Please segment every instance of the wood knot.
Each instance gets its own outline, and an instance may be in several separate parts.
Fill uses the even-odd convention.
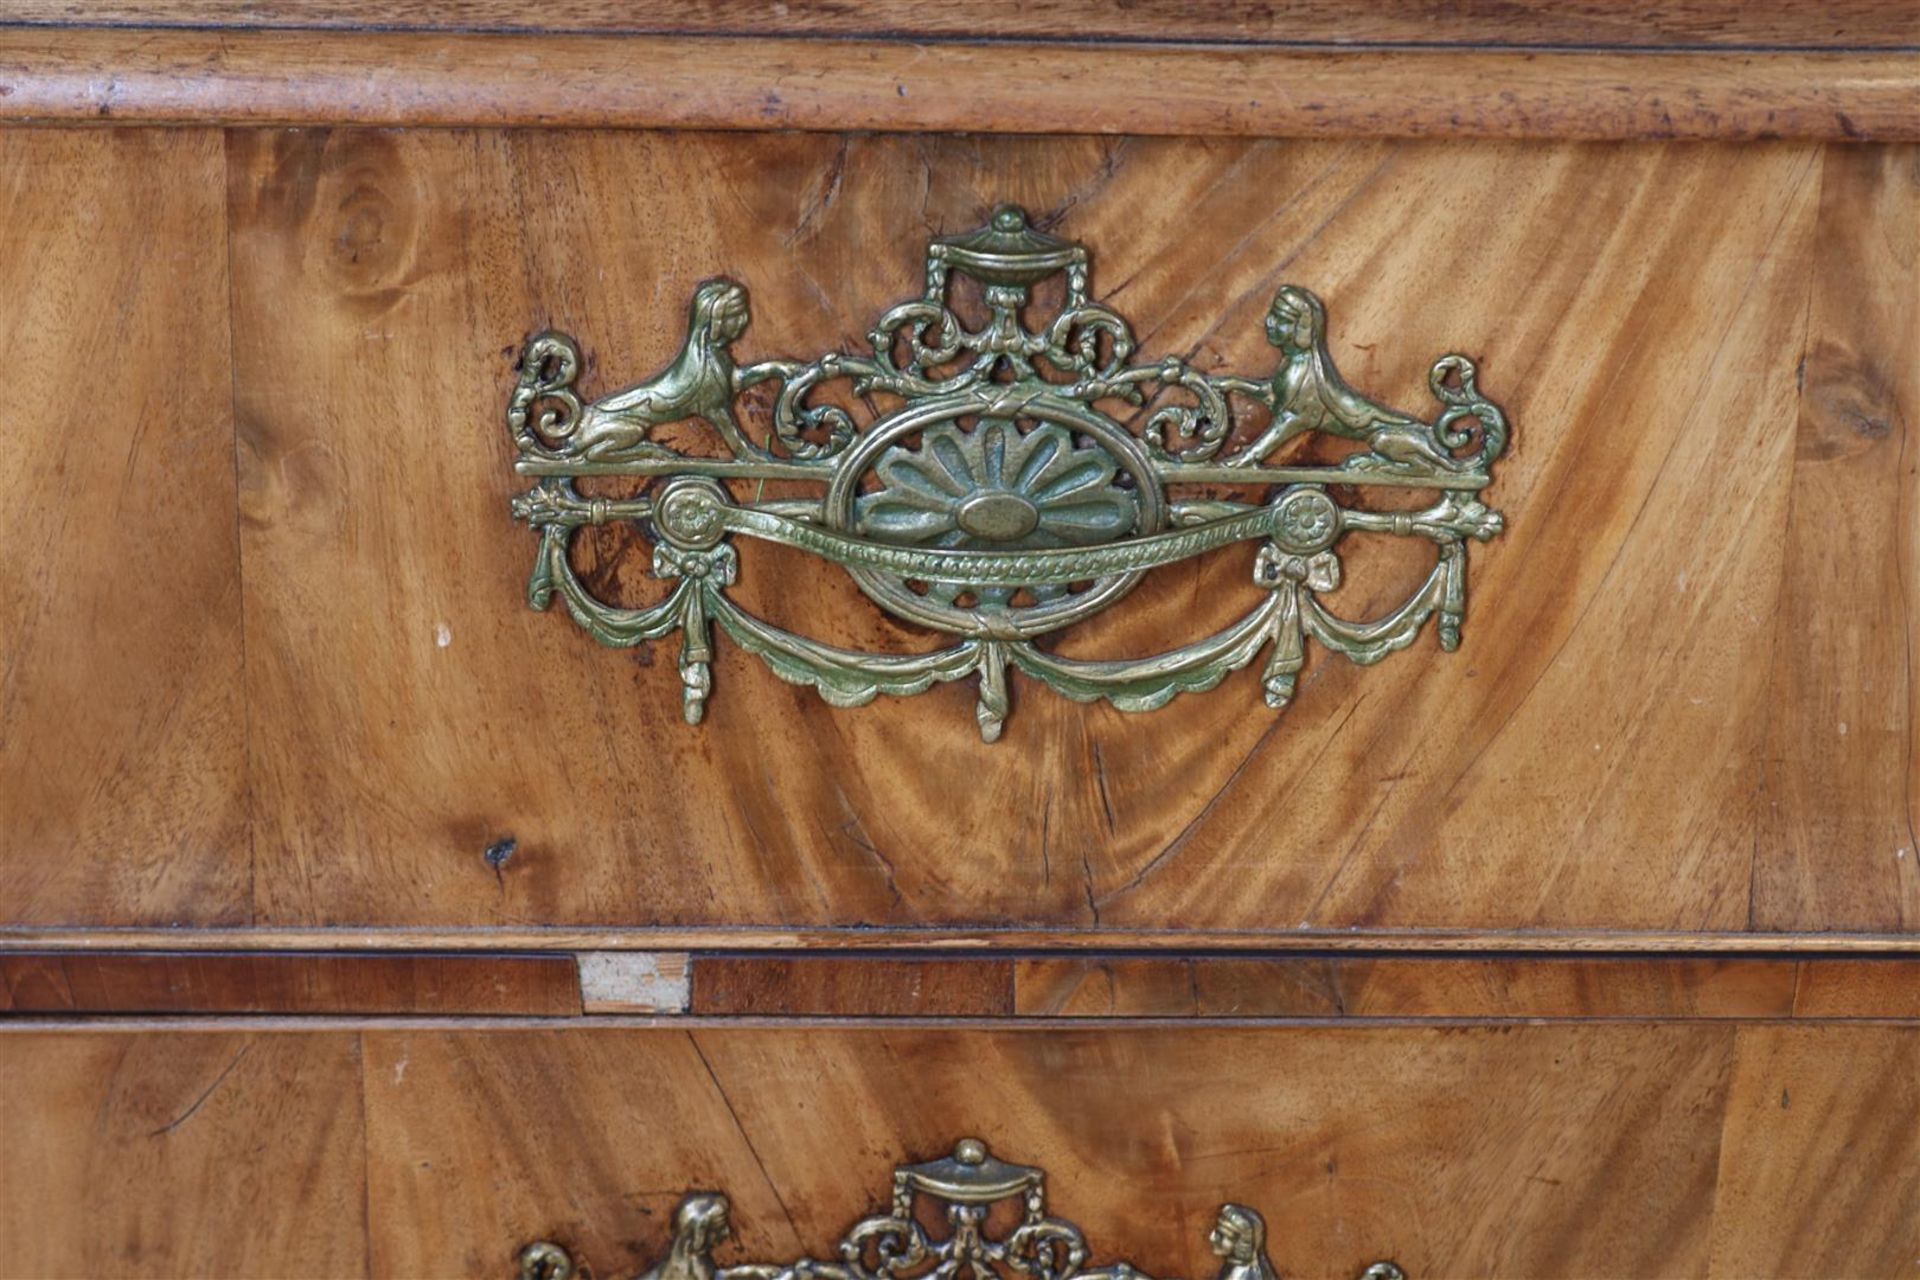
[[[1897,411],[1891,379],[1869,360],[1836,343],[1822,342],[1811,351],[1804,363],[1796,458],[1806,462],[1825,462],[1851,457],[1869,450],[1893,436]]]
[[[311,241],[314,265],[338,291],[384,310],[405,295],[407,283],[418,275],[422,233],[422,203],[411,172],[396,140],[382,135],[353,135],[335,138],[327,150],[317,177],[314,216],[322,221]]]

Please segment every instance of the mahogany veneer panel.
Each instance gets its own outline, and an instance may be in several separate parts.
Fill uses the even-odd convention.
[[[1775,1038],[1745,1037],[1737,1040],[1719,1150],[1720,1186],[1710,1243],[1710,1270],[1717,1275],[1844,1276],[1894,1272],[1896,1250],[1920,1245],[1920,1151],[1920,1056],[1916,1056],[1916,1028],[1885,1039],[1827,1027]],[[1860,1197],[1823,1195],[1821,1187],[1852,1185],[1872,1188]],[[1861,1081],[1873,1081],[1866,1093],[1856,1090]]]
[[[361,1047],[353,1035],[293,1036],[230,1034],[38,1034],[0,1033],[0,1135],[7,1161],[0,1183],[0,1239],[6,1240],[5,1274],[24,1277],[217,1276],[340,1277],[367,1276],[366,1132],[362,1112]]]
[[[1914,929],[1920,917],[1911,835],[1913,688],[1903,652],[1916,618],[1898,576],[1913,561],[1912,364],[1898,355],[1916,308],[1913,149],[1273,143],[707,135],[299,132],[230,134],[243,529],[260,919],[273,924],[1058,925],[1140,928]],[[1095,248],[1094,288],[1133,317],[1145,351],[1191,351],[1203,365],[1261,371],[1272,364],[1257,321],[1277,282],[1304,280],[1331,299],[1335,353],[1352,380],[1397,403],[1420,403],[1431,357],[1464,345],[1517,426],[1491,495],[1511,528],[1475,555],[1465,648],[1442,657],[1430,641],[1367,671],[1317,652],[1286,716],[1263,711],[1250,674],[1141,718],[1023,690],[1005,741],[980,744],[965,688],[836,712],[721,644],[708,723],[682,726],[670,659],[601,649],[563,619],[520,604],[533,540],[504,510],[515,487],[501,416],[511,351],[536,327],[564,323],[590,350],[589,390],[649,370],[677,346],[684,297],[702,276],[728,271],[754,292],[746,358],[832,347],[914,286],[925,236],[970,225],[996,199],[1015,198]],[[1061,642],[1074,652],[1132,652],[1187,637],[1248,598],[1246,556],[1225,554],[1154,575],[1121,606]],[[879,615],[837,570],[756,544],[743,550],[743,602],[837,643],[906,648],[927,641]],[[1361,613],[1396,597],[1420,570],[1393,548],[1354,542],[1344,603]],[[633,541],[608,530],[578,552],[602,590],[635,599],[657,590]],[[1852,677],[1876,700],[1838,748],[1819,690]],[[1868,320],[1816,333],[1814,317],[1865,290]],[[1844,671],[1817,675],[1821,625],[1851,636]],[[1861,483],[1837,488],[1809,432],[1832,439]],[[497,876],[481,851],[511,833],[519,851]]]
[[[893,1162],[942,1152],[965,1133],[1049,1170],[1050,1203],[1086,1228],[1097,1249],[1160,1275],[1212,1275],[1204,1234],[1220,1200],[1251,1202],[1268,1216],[1275,1262],[1291,1277],[1352,1276],[1368,1260],[1391,1255],[1414,1275],[1618,1276],[1907,1275],[1920,1235],[1920,1027],[1585,1023],[1523,1026],[1035,1031],[835,1026],[719,1030],[545,1029],[0,1034],[0,1124],[17,1177],[0,1184],[0,1221],[22,1274],[216,1274],[468,1276],[506,1274],[519,1244],[546,1235],[578,1247],[600,1275],[631,1275],[664,1249],[670,1209],[683,1189],[725,1189],[739,1236],[723,1261],[824,1251],[855,1218],[883,1203]]]
[[[536,1238],[564,1239],[591,1261],[597,1275],[636,1274],[653,1239],[664,1238],[676,1202],[689,1189],[723,1188],[732,1200],[737,1245],[758,1256],[799,1257],[807,1248],[788,1215],[788,1206],[813,1194],[808,1185],[775,1186],[759,1168],[754,1136],[744,1132],[701,1041],[682,1033],[571,1031],[365,1033],[369,1184],[372,1199],[371,1270],[391,1276],[480,1276],[508,1270],[520,1246]],[[845,1151],[848,1133],[819,1148],[817,1157]],[[827,1082],[795,1083],[804,1094]]]
[[[0,794],[0,918],[9,923],[80,925],[140,920],[165,926],[246,924],[252,917],[229,356],[227,251],[221,135],[208,131],[36,132],[0,131],[0,344],[23,383],[0,400],[0,545]]]
[[[1772,618],[1771,673],[1750,915],[1772,928],[1817,930],[1826,922],[1877,914],[1913,930],[1920,919],[1920,687],[1913,656],[1920,633],[1920,336],[1920,147],[1906,152],[1828,153],[1824,159],[1798,395],[1781,585]]]

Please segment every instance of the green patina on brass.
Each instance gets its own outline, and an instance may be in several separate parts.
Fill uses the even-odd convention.
[[[1377,405],[1345,383],[1328,354],[1324,304],[1308,290],[1280,287],[1265,322],[1281,362],[1268,380],[1205,374],[1176,356],[1138,363],[1128,322],[1089,298],[1086,248],[1033,229],[1020,209],[1002,206],[982,230],[929,245],[924,295],[886,311],[868,336],[869,352],[736,366],[730,348],[750,323],[745,289],[724,278],[696,289],[681,353],[655,378],[589,403],[573,389],[583,364],[573,339],[550,331],[528,341],[505,417],[530,489],[513,500],[513,512],[541,535],[527,599],[542,610],[557,596],[599,643],[629,647],[679,631],[685,719],[699,723],[709,694],[713,625],[780,675],[846,707],[976,674],[980,732],[995,741],[1009,712],[1008,666],[1074,699],[1141,711],[1213,686],[1266,651],[1261,686],[1274,709],[1291,700],[1308,637],[1360,664],[1408,646],[1436,612],[1441,647],[1456,649],[1465,612],[1466,542],[1496,537],[1503,519],[1478,499],[1508,438],[1504,414],[1477,391],[1473,362],[1454,354],[1434,362],[1428,382],[1441,410],[1431,422]],[[1034,642],[1113,605],[1151,569],[1247,541],[1258,542],[1255,606],[1226,630],[1163,654],[1105,661],[1059,657]],[[844,567],[873,602],[896,617],[956,637],[949,648],[911,656],[846,650],[800,636],[746,613],[726,595],[740,568],[732,539],[745,537],[794,547]],[[1436,545],[1436,565],[1414,594],[1384,617],[1359,623],[1336,617],[1318,599],[1341,582],[1336,546],[1351,531],[1420,538]],[[654,541],[653,573],[675,586],[652,608],[624,609],[597,599],[570,566],[568,545],[576,528],[631,521]],[[1333,488],[1421,488],[1434,494],[1426,507],[1374,512],[1337,501]],[[1307,434],[1355,441],[1359,449],[1329,465],[1269,464],[1269,458]],[[690,456],[654,439],[654,429],[689,420],[710,425],[729,456]],[[750,438],[734,412],[742,390],[769,380],[779,385],[765,441]],[[816,481],[821,498],[764,500],[729,491],[725,481]],[[644,497],[617,499],[583,497],[576,481],[606,474],[654,478]],[[1033,285],[1064,276],[1064,302],[1038,329],[1027,327]],[[977,284],[987,321],[970,329],[951,306],[954,274]],[[1263,502],[1174,498],[1176,488],[1265,485]],[[1265,423],[1240,432],[1235,402],[1252,403]],[[817,389],[844,383],[839,402],[812,403]]]

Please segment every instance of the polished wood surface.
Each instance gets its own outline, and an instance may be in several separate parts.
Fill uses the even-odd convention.
[[[185,1035],[0,1034],[0,1135],[8,1151],[6,1176],[0,1179],[0,1239],[7,1243],[6,1274],[36,1277],[240,1276],[343,1277],[367,1275],[367,1155],[361,1045],[357,1037],[213,1033]]]
[[[1046,1166],[1050,1206],[1084,1226],[1102,1261],[1122,1255],[1155,1275],[1212,1276],[1205,1232],[1221,1200],[1249,1202],[1267,1215],[1274,1260],[1288,1277],[1350,1277],[1373,1258],[1393,1257],[1414,1276],[1904,1276],[1920,1244],[1920,1028],[1608,1023],[1486,1027],[1008,1030],[822,1026],[726,1030],[368,1029],[358,1032],[0,1033],[0,1124],[12,1164],[36,1175],[0,1200],[11,1265],[25,1274],[501,1275],[525,1240],[557,1237],[583,1253],[598,1275],[631,1275],[663,1253],[669,1212],[682,1189],[725,1189],[738,1235],[723,1261],[824,1252],[856,1218],[883,1205],[895,1161],[940,1155],[965,1133],[984,1137],[998,1154]]]
[[[697,956],[692,967],[689,1012],[695,1015],[744,1016],[914,1016],[997,1017],[1015,1012],[1015,962],[988,958],[942,958],[734,956]]]
[[[1901,643],[1866,643],[1849,671],[1877,700],[1865,747],[1829,748],[1838,719],[1785,750],[1777,726],[1828,715],[1819,680],[1790,681],[1795,617],[1915,631],[1915,600],[1892,591],[1913,550],[1912,363],[1898,356],[1915,308],[1915,151],[1778,145],[1741,149],[555,134],[233,133],[230,166],[257,917],[260,924],[797,926],[994,924],[1147,930],[1914,931],[1920,912],[1913,843],[1912,686]],[[597,387],[654,365],[677,343],[681,300],[705,274],[735,273],[755,292],[744,356],[820,350],[913,287],[921,243],[1010,196],[1098,248],[1094,285],[1134,317],[1146,350],[1189,351],[1209,367],[1267,368],[1258,316],[1280,279],[1309,281],[1331,300],[1337,355],[1357,383],[1414,403],[1433,355],[1465,344],[1518,425],[1492,495],[1511,531],[1476,556],[1465,647],[1443,658],[1428,643],[1370,670],[1315,653],[1295,707],[1279,719],[1260,708],[1251,673],[1142,717],[1025,692],[1006,741],[979,743],[963,688],[836,712],[722,645],[707,724],[679,724],[676,685],[651,653],[613,653],[517,600],[532,541],[504,515],[512,484],[500,414],[510,348],[548,323],[586,335]],[[743,553],[742,601],[830,641],[885,648],[925,642],[881,617],[837,571],[774,547]],[[1135,652],[1192,634],[1247,594],[1245,558],[1226,553],[1165,574],[1062,643],[1076,652]],[[1810,358],[1815,284],[1860,196],[1843,247],[1871,220],[1874,324],[1849,329],[1853,363]],[[1832,463],[1801,445],[1809,417],[1845,428],[1846,465],[1875,479],[1832,495],[1833,523],[1792,536],[1793,492]],[[1352,608],[1379,608],[1419,572],[1391,549],[1357,544],[1347,558]],[[611,534],[583,539],[583,565],[615,595],[646,594],[644,552]],[[1852,418],[1805,406],[1811,395],[1852,398]],[[497,872],[481,853],[510,834],[518,852]],[[1875,555],[1844,556],[1834,527],[1857,531]]]
[[[1098,1258],[1206,1280],[1215,1205],[1257,1204],[1284,1276],[1347,1276],[1386,1256],[1420,1276],[1906,1276],[1920,1252],[1920,692],[1911,661],[1920,626],[1920,147],[1920,11],[1875,0],[1780,8],[1681,0],[1653,12],[1519,0],[1179,7],[1166,0],[953,4],[432,0],[403,12],[348,0],[0,0],[0,120],[97,126],[0,129],[0,333],[22,386],[0,408],[10,462],[0,502],[0,1273],[26,1275],[507,1276],[524,1241],[560,1238],[607,1278],[655,1261],[684,1190],[726,1189],[738,1234],[721,1261],[820,1254],[885,1197],[895,1161],[939,1155],[964,1133],[1047,1169],[1055,1209],[1088,1227]],[[1258,376],[1273,364],[1259,319],[1283,280],[1324,294],[1341,369],[1386,403],[1423,405],[1432,357],[1463,349],[1516,426],[1490,495],[1509,532],[1475,552],[1464,648],[1442,656],[1431,640],[1365,671],[1316,651],[1284,718],[1265,710],[1252,672],[1142,717],[1022,688],[1004,741],[979,742],[967,687],[837,712],[722,644],[706,725],[682,726],[670,653],[608,650],[522,599],[533,539],[506,514],[515,482],[500,414],[521,342],[551,324],[581,336],[589,393],[647,374],[676,347],[687,292],[723,272],[753,292],[747,360],[839,348],[919,284],[922,246],[1010,198],[1094,250],[1093,291],[1131,318],[1144,351]],[[1056,643],[1077,656],[1162,650],[1236,616],[1253,591],[1244,547],[1154,574],[1123,605]],[[819,561],[750,543],[737,596],[746,607],[842,646],[925,647]],[[1351,539],[1338,609],[1365,616],[1397,602],[1427,566],[1390,539]],[[658,594],[639,538],[611,527],[579,536],[577,568],[622,604]],[[271,124],[554,127],[222,129]]]
[[[1830,153],[1824,158],[1811,259],[1806,336],[1798,381],[1778,607],[1773,613],[1761,795],[1765,802],[1755,840],[1751,915],[1785,929],[1818,927],[1820,921],[1852,915],[1889,890],[1910,903],[1920,902],[1920,689],[1913,658],[1920,622],[1920,358],[1920,245],[1915,210],[1920,208],[1920,166],[1911,155],[1903,168]],[[1850,584],[1845,608],[1815,609],[1811,593],[1843,580]],[[1905,808],[1865,802],[1869,778],[1905,793]]]
[[[1920,965],[1886,959],[1661,957],[1139,956],[1048,956],[1020,959],[1014,969],[1014,1011],[1034,1017],[1433,1018],[1551,1018],[1820,1019],[1920,1017]]]
[[[774,34],[983,39],[1087,37],[1110,41],[1200,40],[1247,43],[1756,48],[1913,48],[1920,45],[1920,12],[1901,0],[1834,0],[1820,4],[1755,5],[1741,0],[1678,0],[1655,7],[1591,0],[1387,0],[1359,6],[1340,0],[1240,0],[1197,6],[1178,0],[1029,0],[1014,6],[987,0],[857,0],[551,0],[534,7],[508,0],[417,0],[401,8],[362,0],[88,0],[4,0],[0,22],[103,25],[481,31],[767,35]]]
[[[0,571],[16,632],[0,715],[9,945],[240,947],[345,945],[659,949],[855,944],[1049,945],[1253,946],[1282,937],[1345,946],[1630,948],[1900,945],[1920,922],[1914,827],[1915,508],[1916,150],[1773,144],[1746,148],[538,133],[230,133],[131,132],[10,133],[17,341],[101,384],[80,431],[29,451],[3,512],[19,552]],[[722,645],[712,714],[698,731],[679,724],[671,676],[520,603],[532,540],[505,513],[514,484],[499,416],[520,336],[562,322],[588,342],[591,387],[652,368],[677,342],[682,298],[703,275],[731,271],[754,290],[753,357],[831,348],[913,287],[923,240],[1010,196],[1096,248],[1095,287],[1132,316],[1146,347],[1258,373],[1271,363],[1257,317],[1280,279],[1307,281],[1331,299],[1336,355],[1356,383],[1415,404],[1433,354],[1465,345],[1518,426],[1491,495],[1511,529],[1476,556],[1465,648],[1440,656],[1429,642],[1367,671],[1316,652],[1294,708],[1278,719],[1260,707],[1251,674],[1141,717],[1024,691],[1006,741],[979,744],[962,688],[836,712]],[[1079,652],[1136,652],[1187,637],[1247,594],[1245,558],[1229,552],[1162,574],[1063,644]],[[837,571],[774,547],[744,553],[743,602],[840,643],[904,649],[926,639],[883,618]],[[1413,580],[1394,550],[1354,540],[1343,607],[1376,609]],[[616,596],[648,593],[643,551],[609,532],[581,539],[581,562]],[[101,254],[68,199],[91,190],[101,232],[146,253]],[[235,333],[178,355],[176,326],[224,334],[230,293]],[[33,400],[0,408],[15,439],[37,438]]]
[[[0,696],[0,913],[8,922],[72,926],[126,921],[131,913],[163,927],[246,924],[253,919],[232,431],[224,158],[217,132],[131,130],[118,132],[0,131],[0,342],[28,383],[0,401],[6,455],[0,496]]]
[[[1793,1003],[1797,1012],[1807,1017],[1842,1018],[1861,1016],[1864,1010],[1872,1010],[1871,1016],[1920,1019],[1920,970],[1895,960],[1884,959],[1877,963],[1859,966],[1808,964],[1796,986]]]
[[[415,955],[207,954],[138,952],[110,954],[0,954],[0,1014],[313,1014],[336,1013],[451,1015],[470,1014],[563,1016],[582,1012],[581,984],[571,955]]]
[[[1890,1253],[1884,1267],[1853,1252],[1871,1240],[1870,1248],[1907,1246],[1920,1236],[1911,1207],[1920,1203],[1920,1165],[1911,1146],[1920,1128],[1920,1066],[1911,1043],[1842,1034],[1829,1040],[1824,1034],[1768,1040],[1751,1037],[1736,1043],[1718,1154],[1720,1171],[1741,1170],[1718,1199],[1709,1248],[1710,1269],[1725,1275],[1861,1275],[1894,1270]],[[1856,1207],[1825,1191],[1871,1168],[1883,1182]],[[1874,1105],[1860,1105],[1838,1076],[1883,1080],[1887,1091]]]
[[[0,27],[0,122],[437,126],[455,125],[1140,134],[1334,138],[1378,137],[1920,141],[1920,62],[1911,51],[1454,49],[1225,46],[783,38],[226,30]]]

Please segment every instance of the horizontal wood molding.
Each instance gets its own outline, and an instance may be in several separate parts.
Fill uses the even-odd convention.
[[[435,954],[338,954],[28,953],[0,955],[0,1014],[369,1014],[569,1016],[583,1011],[574,958],[564,955]]]
[[[1849,954],[1920,955],[1920,935],[1879,933],[1792,933],[1378,930],[1294,930],[1256,931],[1041,928],[969,929],[931,928],[583,928],[389,929],[206,928],[192,929],[16,927],[0,929],[0,953],[43,951],[487,951],[949,951],[1004,950],[1200,951],[1219,952],[1327,951],[1548,953]]]
[[[1422,137],[1901,140],[1920,139],[1920,60],[1909,51],[1656,51],[1214,45],[572,34],[10,27],[0,28],[0,121],[72,123],[486,125],[1320,137]]]
[[[1883,958],[1346,955],[1232,956],[1057,955],[905,958],[872,954],[791,956],[731,955],[693,957],[690,1011],[694,1016],[821,1017],[1320,1019],[1488,1019],[1783,1020],[1920,1019],[1920,961]]]
[[[695,959],[689,1011],[695,1015],[930,1016],[993,1017],[1016,1013],[1014,961],[995,957],[952,958],[875,956],[714,956]]]
[[[1210,1021],[1493,1021],[1518,1019],[1745,1020],[1920,1020],[1920,956],[1413,954],[1311,952],[1226,955],[1009,952],[986,954],[815,953],[811,954],[626,952],[539,953],[238,953],[44,952],[0,954],[0,1015],[60,1017],[240,1016],[607,1019],[635,1015],[717,1020],[910,1018],[976,1022],[1183,1019]]]
[[[1360,5],[1344,0],[1234,0],[1198,6],[1179,0],[951,0],[935,5],[918,0],[696,0],[556,0],[533,7],[513,0],[420,0],[402,7],[365,0],[106,0],[81,7],[70,0],[10,0],[5,20],[22,23],[150,26],[690,34],[887,36],[915,39],[997,39],[1081,37],[1110,41],[1169,40],[1273,44],[1359,44],[1521,46],[1556,45],[1646,48],[1876,48],[1920,46],[1920,11],[1903,0],[1841,0],[1820,4],[1761,5],[1744,0],[1677,0],[1654,7],[1585,0],[1387,0]]]
[[[1020,960],[1015,969],[1015,1012],[1022,1016],[1152,1017],[1525,1018],[1730,1019],[1920,1018],[1920,962],[1880,959],[1720,957],[1131,957],[1049,957]]]

